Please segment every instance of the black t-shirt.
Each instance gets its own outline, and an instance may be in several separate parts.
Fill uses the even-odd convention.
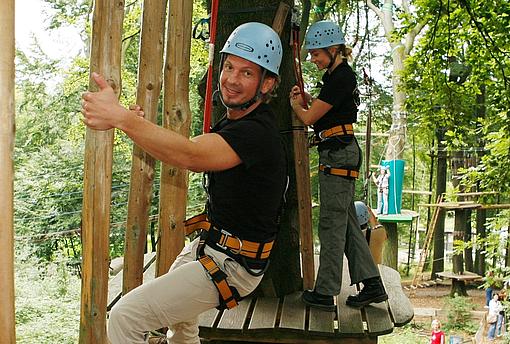
[[[277,219],[286,182],[286,159],[275,117],[268,105],[262,104],[253,111],[247,115],[237,120],[222,119],[213,129],[214,133],[220,134],[238,155],[243,162],[237,166],[227,170],[208,173],[210,186],[209,191],[210,198],[209,211],[209,217],[213,224],[222,229],[226,230],[242,239],[264,242],[273,239],[277,231]]]
[[[322,131],[342,124],[355,123],[357,120],[357,104],[359,104],[359,95],[357,87],[356,75],[347,62],[343,62],[334,69],[331,74],[326,71],[322,77],[323,85],[317,98],[331,105],[331,109],[313,125],[314,130],[317,134]]]

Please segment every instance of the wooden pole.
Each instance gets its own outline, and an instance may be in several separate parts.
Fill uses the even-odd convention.
[[[313,243],[311,190],[310,175],[309,153],[306,127],[304,125],[294,112],[292,112],[292,123],[293,133],[292,137],[296,180],[296,187],[298,207],[298,222],[300,237],[300,246],[303,280],[303,289],[313,289],[315,276],[314,260]]]
[[[123,295],[143,283],[144,255],[146,244],[147,232],[154,174],[155,159],[138,146],[134,144],[132,159],[131,175],[125,243],[123,279]],[[142,25],[138,77],[137,104],[141,106],[144,111],[146,119],[155,123],[157,119],[158,104],[162,83],[161,75],[163,66],[163,58],[166,9],[167,0],[145,0]]]
[[[193,2],[188,0],[171,0],[169,8],[167,42],[167,50],[165,66],[164,89],[164,104],[163,123],[164,127],[172,130],[184,136],[189,136],[189,132],[191,120],[191,113],[189,105],[189,81],[191,37]],[[188,171],[162,163],[161,172],[161,185],[159,211],[159,234],[157,254],[156,276],[164,275],[184,246],[184,228],[183,221],[185,220],[186,212],[188,181]]]
[[[103,131],[96,131],[87,127],[85,143],[84,184],[82,220],[82,244],[83,248],[81,310],[80,317],[80,329],[79,344],[96,344],[107,343],[106,334],[106,317],[109,259],[109,238],[113,141],[114,134],[113,130]],[[120,89],[121,39],[124,9],[124,0],[95,0],[92,30],[92,41],[90,67],[90,72],[100,72],[119,95]],[[97,90],[95,83],[90,76],[89,88],[92,92]]]
[[[15,344],[15,308],[14,285],[14,240],[13,217],[13,155],[15,128],[14,120],[15,116],[15,81],[15,70],[14,66],[15,50],[15,0],[1,0],[0,5],[0,122],[0,161],[1,165],[0,172],[0,208],[1,212],[0,227],[0,330],[2,337],[2,343]]]

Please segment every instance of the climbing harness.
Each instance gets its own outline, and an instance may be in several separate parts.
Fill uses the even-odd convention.
[[[225,229],[219,229],[210,222],[206,214],[199,214],[185,221],[186,235],[190,234],[197,230],[202,229],[201,236],[207,244],[218,247],[228,255],[233,255],[260,261],[260,266],[264,265],[269,256],[274,243],[274,240],[262,243],[247,240],[243,240],[233,235]],[[236,261],[238,259],[243,259],[240,257],[235,257]]]
[[[343,124],[321,131],[318,136],[320,140],[325,140],[325,139],[337,136],[353,136],[354,134],[353,125],[351,124]]]
[[[230,309],[238,305],[241,298],[236,288],[230,286],[226,280],[227,276],[220,268],[212,258],[205,253],[205,245],[210,247],[224,253],[235,260],[245,268],[247,272],[254,276],[260,276],[265,273],[269,265],[269,256],[274,244],[274,240],[263,242],[257,242],[240,239],[224,229],[219,229],[210,222],[206,214],[202,213],[189,219],[184,222],[187,235],[201,229],[199,243],[197,249],[197,260],[200,262],[211,278],[220,295],[220,303],[217,308],[221,310],[226,309]]]
[[[211,124],[212,105],[213,91],[213,72],[214,52],[215,48],[217,19],[219,0],[212,0],[211,7],[211,13],[209,22],[210,26],[209,33],[209,50],[208,63],[209,61],[207,76],[206,91],[204,103],[204,112],[203,129],[203,133],[209,133]]]

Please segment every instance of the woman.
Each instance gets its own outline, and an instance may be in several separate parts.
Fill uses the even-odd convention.
[[[346,47],[343,33],[338,25],[329,21],[319,21],[310,26],[305,37],[305,47],[311,56],[311,62],[315,64],[319,70],[325,70],[322,80],[323,84],[318,97],[314,100],[306,91],[302,96],[299,87],[293,87],[290,94],[290,103],[296,114],[304,124],[313,126],[318,144],[320,167],[319,179],[320,191],[320,201],[319,238],[321,244],[319,269],[315,289],[303,292],[303,301],[308,305],[334,312],[334,296],[339,294],[342,280],[343,254],[347,256],[352,284],[362,282],[364,287],[359,294],[349,296],[346,301],[347,305],[360,308],[374,302],[382,302],[388,298],[366,241],[359,229],[354,203],[355,182],[361,162],[361,151],[354,136],[353,125],[357,119],[357,107],[359,99],[355,74],[347,62],[351,55],[351,49]],[[305,110],[304,99],[311,105]]]

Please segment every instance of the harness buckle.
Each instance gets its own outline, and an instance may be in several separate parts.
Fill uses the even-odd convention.
[[[223,250],[229,250],[234,254],[239,254],[242,250],[243,245],[242,240],[238,238],[239,237],[233,235],[229,232],[221,228],[220,232],[223,236],[223,240],[220,241],[222,242],[216,242],[217,246],[221,248]],[[239,249],[234,249],[226,245],[229,237],[233,238],[237,240],[239,244]]]
[[[326,174],[331,174],[331,166],[327,165],[322,165],[323,167],[323,172]]]

